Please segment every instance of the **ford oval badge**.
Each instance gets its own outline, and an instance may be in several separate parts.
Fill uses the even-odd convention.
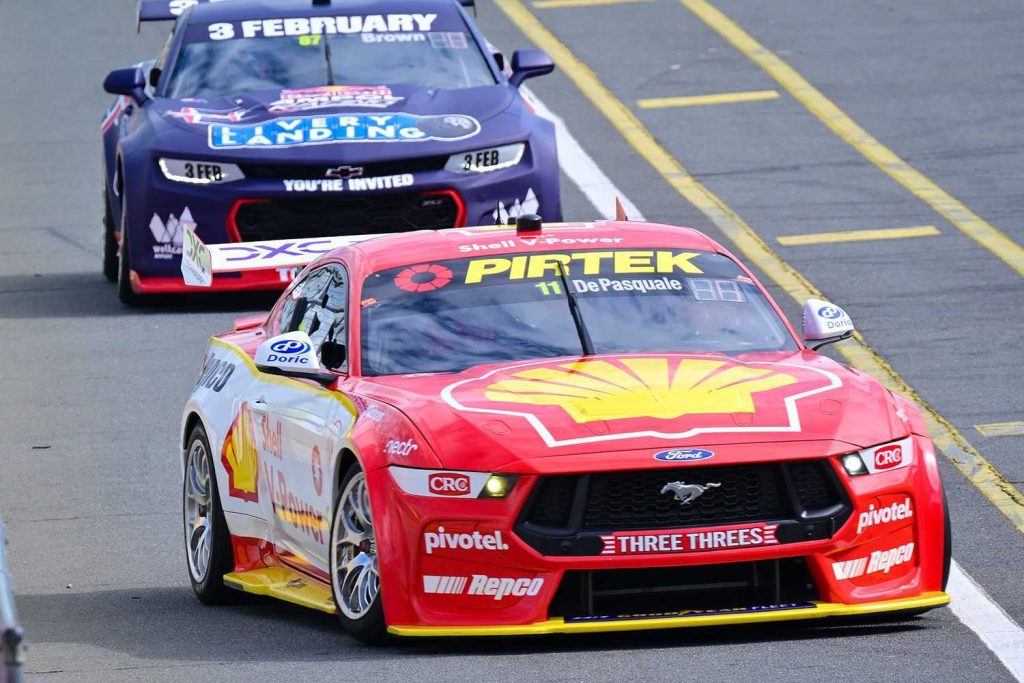
[[[654,458],[661,461],[683,463],[704,460],[708,459],[714,456],[714,452],[709,450],[688,448],[686,449],[674,449],[662,451],[654,454]]]

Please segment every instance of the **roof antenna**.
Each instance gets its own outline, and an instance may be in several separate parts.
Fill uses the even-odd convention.
[[[628,221],[629,219],[626,213],[622,203],[619,197],[616,197],[615,202],[615,219],[618,221]]]
[[[528,236],[535,236],[541,234],[542,224],[542,220],[540,216],[536,214],[522,214],[515,219],[516,230],[517,236],[521,237]]]

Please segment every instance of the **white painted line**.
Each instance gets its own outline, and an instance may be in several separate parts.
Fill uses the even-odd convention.
[[[559,162],[562,169],[587,198],[603,218],[610,219],[615,218],[615,198],[619,197],[629,219],[641,221],[645,220],[638,208],[618,189],[598,166],[567,128],[562,118],[553,112],[531,92],[525,88],[520,89],[539,115],[552,121],[556,128]]]
[[[1024,630],[953,560],[947,590],[951,598],[950,609],[959,620],[976,634],[979,638],[997,657],[1017,680],[1024,683]],[[589,199],[599,214],[606,218],[614,218],[614,196],[620,198],[630,218],[643,220],[641,213],[601,170],[567,129],[563,120],[530,93],[530,101],[541,115],[553,121],[558,133],[560,167]]]
[[[1024,681],[1024,632],[1018,624],[954,561],[951,568],[948,586],[948,592],[952,598],[950,607],[959,620],[971,629],[999,659],[1018,681]]]

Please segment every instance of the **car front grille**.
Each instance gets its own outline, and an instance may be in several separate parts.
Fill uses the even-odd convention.
[[[233,218],[235,227],[242,241],[248,241],[293,238],[312,238],[345,235],[402,232],[423,229],[439,229],[456,227],[460,219],[460,207],[453,193],[391,193],[337,197],[309,197],[263,200],[243,200],[238,206]]]
[[[267,163],[243,163],[238,164],[247,179],[283,180],[288,179],[320,179],[338,177],[374,177],[441,170],[446,164],[448,156],[444,156],[432,156],[364,164],[347,165]]]
[[[779,522],[779,543],[830,537],[849,516],[852,508],[843,488],[827,460],[797,462],[679,468],[542,477],[538,480],[517,522],[517,533],[537,550],[548,555],[579,555],[600,554],[600,535],[621,531],[678,529],[725,526],[756,522]],[[666,484],[677,481],[708,486],[701,495],[684,506],[671,491],[661,493]]]

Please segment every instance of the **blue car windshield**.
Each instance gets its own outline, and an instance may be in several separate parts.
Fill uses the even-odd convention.
[[[362,372],[365,376],[460,371],[479,364],[576,355],[583,353],[583,343],[565,289],[572,293],[595,353],[701,351],[731,354],[797,350],[796,342],[767,298],[735,262],[721,254],[671,249],[636,249],[532,254],[450,260],[399,267],[370,275],[363,284],[360,328]]]
[[[432,31],[428,32],[364,33],[237,38],[222,40],[202,40],[185,44],[179,56],[165,92],[169,98],[212,99],[251,91],[369,84],[384,85],[406,84],[432,89],[458,89],[495,84],[495,79],[472,35],[464,31]]]

